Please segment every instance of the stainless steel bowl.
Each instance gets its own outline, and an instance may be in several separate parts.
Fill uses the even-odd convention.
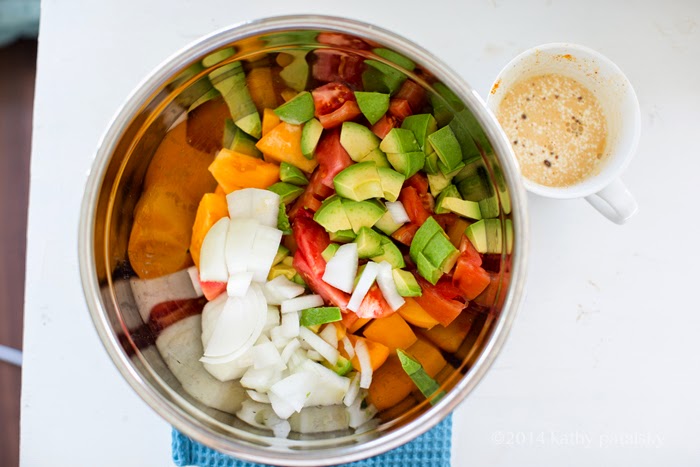
[[[81,212],[79,248],[82,282],[88,306],[98,333],[119,371],[144,401],[169,423],[191,438],[224,453],[255,462],[301,466],[350,462],[376,455],[405,443],[433,427],[452,411],[473,389],[487,371],[504,343],[523,293],[527,252],[527,218],[526,201],[516,161],[506,137],[480,97],[454,72],[432,54],[409,41],[381,28],[342,18],[318,16],[288,16],[259,20],[227,28],[212,34],[176,53],[140,84],[116,115],[101,142],[87,183]],[[211,69],[191,66],[221,48],[233,46],[238,53],[231,60],[258,57],[268,53],[292,49],[314,50],[323,48],[380,60],[366,44],[388,48],[413,60],[418,66],[416,73],[408,73],[442,103],[480,150],[484,167],[493,186],[498,186],[502,221],[512,219],[514,233],[512,254],[502,254],[499,292],[493,303],[479,314],[453,362],[456,368],[444,384],[449,393],[435,405],[421,404],[385,420],[376,428],[360,435],[348,431],[311,435],[293,434],[288,441],[280,442],[268,432],[246,425],[230,414],[206,407],[188,394],[164,362],[154,344],[155,337],[139,313],[128,280],[133,274],[128,266],[127,246],[134,207],[140,196],[143,177],[155,150],[167,130],[202,93],[201,86]],[[335,45],[319,42],[316,35],[308,31],[342,33],[346,40]],[[510,213],[503,213],[507,196],[510,200]]]

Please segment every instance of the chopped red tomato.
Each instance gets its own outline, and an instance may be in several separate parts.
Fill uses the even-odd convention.
[[[496,298],[503,300],[505,295],[503,292],[500,297],[498,296],[500,280],[500,275],[496,273],[486,272],[489,278],[489,282],[483,292],[474,299],[474,302],[479,305],[485,307],[490,307],[496,304]],[[507,285],[504,280],[503,287],[504,291]]]
[[[418,172],[412,176],[407,179],[404,183],[403,187],[414,187],[419,194],[424,194],[428,193],[429,187],[429,183],[426,175],[420,172]]]
[[[361,57],[340,52],[336,50],[323,49],[319,49],[313,52],[316,58],[312,66],[312,75],[316,80],[324,82],[341,81],[350,83],[354,85],[360,86],[362,73],[366,68],[364,61]]]
[[[148,324],[154,334],[158,333],[167,327],[181,320],[201,313],[208,300],[204,297],[190,299],[176,300],[163,302],[156,305],[151,309]]]
[[[319,208],[323,200],[331,195],[335,191],[322,183],[323,175],[320,170],[316,170],[311,177],[307,186],[303,194],[295,202],[288,214],[290,220],[294,220],[302,211],[307,209],[315,213]]]
[[[452,278],[448,275],[443,275],[434,286],[435,290],[444,298],[452,300],[463,297],[461,290],[454,285]]]
[[[444,326],[448,326],[462,311],[467,306],[463,303],[443,296],[437,288],[425,280],[419,274],[414,274],[422,290],[422,295],[413,299],[436,320]]]
[[[382,318],[390,315],[394,312],[384,298],[382,293],[377,284],[375,283],[371,287],[361,303],[360,307],[356,313],[359,318]]]
[[[400,121],[402,121],[407,117],[413,114],[412,110],[407,100],[403,99],[391,99],[390,105],[388,110],[389,114],[395,117]]]
[[[407,101],[413,113],[420,111],[425,103],[425,90],[418,84],[411,80],[406,80],[401,87],[395,96],[395,99],[403,99]]]
[[[330,188],[334,188],[333,179],[338,173],[352,164],[353,162],[347,152],[340,143],[340,130],[336,129],[328,132],[324,132],[315,151],[315,155],[319,163],[319,170],[321,179],[321,183]]]
[[[451,213],[436,214],[433,216],[438,224],[442,227],[443,230],[447,231],[459,218],[456,214],[449,212]]]
[[[361,115],[361,111],[358,105],[355,101],[346,101],[339,109],[327,114],[318,116],[319,121],[325,130],[326,129],[333,128],[342,124],[343,122],[352,120]]]
[[[384,115],[381,119],[374,124],[371,129],[374,134],[382,140],[393,128],[399,126],[399,122],[395,117],[388,115]]]
[[[221,294],[226,291],[227,286],[227,282],[207,281],[200,281],[200,286],[205,297],[209,300],[213,300]]]
[[[402,203],[405,210],[412,223],[420,226],[430,217],[431,213],[424,205],[420,195],[419,195],[417,190],[412,186],[406,186],[400,191],[399,199]]]
[[[314,89],[312,92],[315,108],[315,113],[316,117],[332,113],[343,106],[347,101],[355,101],[354,94],[350,88],[342,83],[332,82]]]
[[[464,234],[461,239],[460,248],[460,259],[463,258],[467,261],[477,266],[482,266],[482,257],[469,240]]]
[[[325,229],[313,220],[306,211],[303,215],[297,216],[293,223],[293,233],[297,246],[297,255],[301,254],[310,267],[312,273],[321,277],[325,271],[326,263],[321,254],[327,248],[330,243],[329,236]]]
[[[307,260],[305,255],[301,254],[301,247],[294,256],[293,266],[296,270],[315,293],[319,294],[325,301],[339,307],[343,313],[355,314],[347,311],[347,306],[350,296],[346,293],[328,284],[322,280],[323,271],[319,273],[314,271],[312,267]],[[323,268],[325,272],[325,262],[319,252],[318,256],[323,264]]]
[[[473,300],[483,292],[491,282],[489,273],[479,266],[475,264],[463,253],[458,260],[455,269],[453,276],[453,283],[461,292],[467,300]]]
[[[404,225],[391,234],[392,238],[409,247],[419,227],[417,224],[409,223]]]

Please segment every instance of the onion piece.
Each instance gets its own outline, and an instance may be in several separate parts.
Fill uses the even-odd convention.
[[[272,191],[253,188],[240,189],[231,193],[226,196],[230,219],[248,219],[252,218],[260,224],[272,227],[276,227],[280,201],[280,196]]]
[[[363,425],[374,417],[378,411],[374,406],[370,404],[365,409],[361,408],[361,405],[363,398],[358,397],[351,406],[347,409],[349,417],[349,426],[352,428],[357,428]]]
[[[398,292],[393,276],[393,270],[391,264],[386,261],[382,261],[379,265],[379,271],[377,277],[377,282],[384,298],[393,311],[395,311],[405,304],[405,300]]]
[[[215,299],[206,303],[203,308],[201,325],[202,331],[201,339],[203,348],[206,348],[213,333],[217,322],[226,303],[228,298],[226,294],[221,294]]]
[[[379,270],[377,263],[370,261],[366,265],[348,303],[347,308],[352,311],[357,312],[359,309],[362,302],[375,280]]]
[[[278,308],[273,306],[267,306],[267,310],[266,321],[263,328],[263,332],[267,332],[271,330],[271,329],[280,325],[280,314]]]
[[[272,342],[268,340],[267,342],[253,346],[250,351],[253,362],[253,367],[257,369],[270,367],[282,370],[287,368],[284,363],[278,350]]]
[[[276,228],[263,225],[258,225],[252,247],[248,257],[247,270],[253,272],[253,280],[257,282],[266,282],[268,275],[277,252],[283,235],[281,231]]]
[[[360,379],[360,387],[364,389],[369,388],[372,380],[373,370],[372,371],[371,361],[368,349],[364,340],[358,339],[355,345],[355,350],[359,361],[361,378]]]
[[[342,340],[343,345],[345,350],[349,357],[351,359],[355,357],[355,353],[354,348],[351,342],[347,336],[344,336]]]
[[[199,274],[198,270],[196,266],[190,266],[187,270],[191,282],[197,298],[203,296],[203,291],[200,284]],[[224,259],[224,265],[225,263],[225,257]]]
[[[311,360],[318,362],[324,361],[323,360],[323,356],[319,353],[316,351],[312,349],[308,350],[307,351],[307,357]]]
[[[229,273],[228,267],[224,253],[226,247],[230,225],[229,219],[225,217],[217,221],[209,230],[203,239],[200,251],[199,276],[199,281],[206,281],[227,282]]]
[[[270,293],[274,297],[280,297],[280,301],[277,305],[281,304],[281,301],[292,299],[304,294],[305,288],[302,286],[291,281],[286,276],[278,276],[266,283],[264,289],[266,296]]]
[[[250,367],[243,376],[240,381],[240,383],[244,388],[253,389],[259,392],[267,392],[272,385],[281,379],[281,371],[270,367],[267,368],[257,369]]]
[[[307,343],[316,351],[320,354],[333,365],[337,364],[339,354],[336,348],[334,348],[321,338],[306,327],[300,327],[299,334],[300,338]]]
[[[338,349],[337,327],[332,323],[328,323],[318,335],[331,346]]]
[[[386,206],[389,213],[394,222],[398,224],[403,224],[411,221],[401,201],[396,201],[394,202],[385,202]]]
[[[274,393],[270,392],[269,396],[272,408],[277,416],[285,420],[289,418],[295,411],[294,407],[289,403],[285,399],[281,398]]]
[[[305,309],[323,306],[324,304],[323,298],[319,295],[307,295],[291,299],[285,300],[281,303],[281,313],[283,314],[301,311]]]
[[[354,374],[350,382],[349,388],[344,397],[343,401],[344,405],[348,407],[352,405],[355,401],[359,393],[360,389],[360,373],[354,373]]]
[[[238,272],[240,273],[235,273],[230,276],[227,283],[227,295],[231,297],[241,297],[245,295],[252,281],[253,277],[253,273],[249,272]]]
[[[355,277],[358,269],[358,247],[356,243],[348,243],[340,246],[333,257],[327,262],[325,271],[322,277],[322,281],[347,293],[351,293],[353,289]]]
[[[293,338],[298,336],[300,331],[299,316],[298,312],[293,312],[291,313],[286,313],[282,314],[282,322],[280,327],[281,331],[280,336],[288,338]]]
[[[268,404],[270,403],[269,396],[265,393],[258,392],[254,390],[250,389],[246,390],[246,392],[251,399],[256,402]]]
[[[229,274],[248,271],[248,265],[256,259],[252,256],[253,245],[259,225],[257,222],[251,219],[235,219],[229,224],[225,247],[225,256]]]
[[[314,388],[315,378],[310,374],[303,372],[290,375],[271,386],[270,391],[270,397],[274,395],[285,401],[288,404],[293,407],[294,411],[299,412],[304,406],[305,402]]]
[[[285,365],[289,362],[290,358],[296,350],[300,348],[301,345],[298,339],[293,339],[285,346],[281,353],[281,357]]]

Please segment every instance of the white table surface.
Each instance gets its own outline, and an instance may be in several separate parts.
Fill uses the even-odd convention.
[[[22,466],[170,466],[170,429],[123,381],[98,340],[83,299],[77,264],[77,222],[83,187],[98,140],[118,106],[143,77],[168,56],[201,35],[229,24],[268,15],[310,12],[343,15],[381,25],[418,42],[448,63],[485,96],[495,75],[514,55],[533,45],[557,41],[580,42],[604,53],[625,70],[641,101],[643,131],[638,154],[623,178],[639,201],[640,213],[622,228],[607,221],[583,201],[554,201],[530,196],[531,244],[528,294],[507,343],[493,368],[455,414],[453,465],[478,466],[698,465],[700,461],[700,308],[693,293],[698,286],[700,257],[696,244],[700,228],[697,201],[700,197],[700,3],[693,1],[638,2],[634,7],[607,1],[508,1],[450,2],[445,0],[384,2],[361,0],[338,2],[142,0],[44,0],[42,10],[35,111],[28,240],[22,414]]]

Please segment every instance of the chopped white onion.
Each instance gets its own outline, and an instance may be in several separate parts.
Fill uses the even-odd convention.
[[[280,353],[272,342],[268,340],[267,342],[253,346],[250,351],[254,368],[258,369],[270,367],[282,370],[287,368],[282,359]]]
[[[307,406],[330,405],[342,404],[342,401],[349,388],[350,380],[347,378],[339,375],[332,370],[319,363],[309,360],[304,360],[294,371],[294,373],[308,373],[313,381],[313,388],[308,397],[305,404]]]
[[[318,335],[332,347],[337,348],[338,346],[337,329],[334,323],[328,323]]]
[[[268,404],[270,403],[269,396],[265,393],[258,392],[254,390],[250,389],[246,391],[247,395],[254,401],[256,402]]]
[[[311,360],[318,362],[324,361],[323,360],[323,356],[319,353],[316,351],[312,349],[308,350],[307,351],[307,357]]]
[[[268,332],[273,328],[279,326],[280,322],[280,314],[278,308],[271,306],[267,306],[267,313],[266,320],[265,324],[263,328],[263,332]]]
[[[288,338],[293,338],[298,336],[300,332],[299,317],[298,312],[291,312],[282,314],[282,322],[280,327],[281,331],[281,336]]]
[[[389,213],[394,222],[398,224],[403,224],[411,221],[401,201],[397,201],[395,202],[386,202],[386,206]]]
[[[347,308],[352,311],[357,312],[364,298],[376,279],[378,272],[378,267],[377,263],[370,261],[366,265],[348,303]]]
[[[342,341],[344,348],[350,359],[354,358],[355,354],[355,352],[353,346],[351,342],[347,336],[344,336],[342,340]]]
[[[325,341],[306,327],[301,327],[299,331],[299,335],[303,341],[307,342],[312,348],[320,354],[333,365],[337,364],[339,354],[336,348],[332,347]]]
[[[382,261],[379,265],[379,271],[377,277],[377,282],[384,298],[393,311],[395,311],[405,304],[405,300],[398,292],[393,276],[393,270],[391,264],[386,261]]]
[[[351,293],[353,289],[355,277],[358,269],[358,247],[356,243],[347,243],[339,247],[335,254],[327,263],[325,271],[322,278],[324,282],[347,293]]]
[[[368,349],[363,339],[358,339],[355,345],[355,350],[359,361],[361,378],[360,379],[360,387],[365,389],[369,388],[372,380],[373,370],[372,371],[371,361]]]
[[[305,292],[305,288],[302,286],[291,281],[286,276],[278,276],[266,283],[264,288],[267,296],[267,293],[271,293],[273,297],[279,297],[282,301],[292,299],[301,295]],[[281,301],[277,305],[281,304]]]
[[[200,284],[199,272],[196,266],[191,266],[186,270],[189,276],[194,290],[197,298],[203,296],[203,291]],[[225,263],[225,257],[224,259],[224,265]]]
[[[255,237],[252,245],[252,249],[249,253],[249,261],[247,265],[247,270],[253,272],[253,280],[257,282],[264,282],[266,281],[273,262],[276,255],[283,235],[281,231],[274,227],[259,225],[257,228]]]
[[[350,386],[343,399],[343,403],[348,407],[352,405],[355,401],[360,390],[360,373],[354,373],[354,374],[350,382]]]
[[[314,387],[315,379],[313,375],[302,372],[291,375],[275,383],[270,389],[270,393],[275,395],[293,407],[294,411],[299,412],[303,408],[306,401]]]
[[[296,350],[300,348],[300,343],[298,339],[293,339],[285,346],[281,353],[281,357],[285,365],[289,362],[290,358]]]
[[[267,392],[271,386],[281,378],[281,371],[270,367],[267,368],[257,369],[250,367],[243,376],[240,381],[241,385],[245,388],[249,389],[253,389],[259,392]]]
[[[370,404],[365,409],[361,408],[362,398],[357,398],[352,405],[348,407],[349,425],[352,428],[357,428],[363,425],[374,417],[378,411],[374,406]]]
[[[230,381],[241,378],[250,366],[239,363],[240,358],[233,361],[226,363],[215,364],[203,363],[203,366],[206,371],[219,381],[224,382]]]
[[[229,273],[226,260],[224,253],[226,247],[230,222],[228,218],[224,217],[215,223],[209,230],[203,239],[200,251],[199,276],[199,281],[206,281],[227,282]]]
[[[323,298],[319,295],[305,295],[303,296],[286,300],[281,303],[281,310],[282,314],[296,312],[311,308],[323,306],[324,304]]]
[[[227,295],[231,297],[244,297],[252,281],[253,277],[253,273],[249,272],[239,272],[231,275],[228,280],[227,287]]]
[[[289,342],[291,338],[285,337],[283,334],[284,331],[281,326],[276,326],[278,327],[273,328],[269,331],[271,340],[277,349],[283,349]]]
[[[278,396],[274,393],[270,392],[269,396],[272,407],[276,415],[282,419],[288,419],[295,411],[294,407],[288,402],[284,399]]]
[[[230,219],[247,219],[251,218],[263,225],[274,227],[277,225],[277,219],[280,200],[280,196],[272,191],[253,188],[240,189],[231,193],[226,196]]]
[[[251,219],[235,219],[229,224],[225,247],[225,258],[229,274],[248,271],[248,265],[256,259],[252,256],[253,245],[259,225],[257,222]],[[217,254],[221,254],[220,249]]]
[[[203,307],[201,324],[202,332],[202,343],[203,349],[207,347],[212,334],[213,333],[219,318],[228,298],[226,294],[221,294],[215,299],[206,303]]]

